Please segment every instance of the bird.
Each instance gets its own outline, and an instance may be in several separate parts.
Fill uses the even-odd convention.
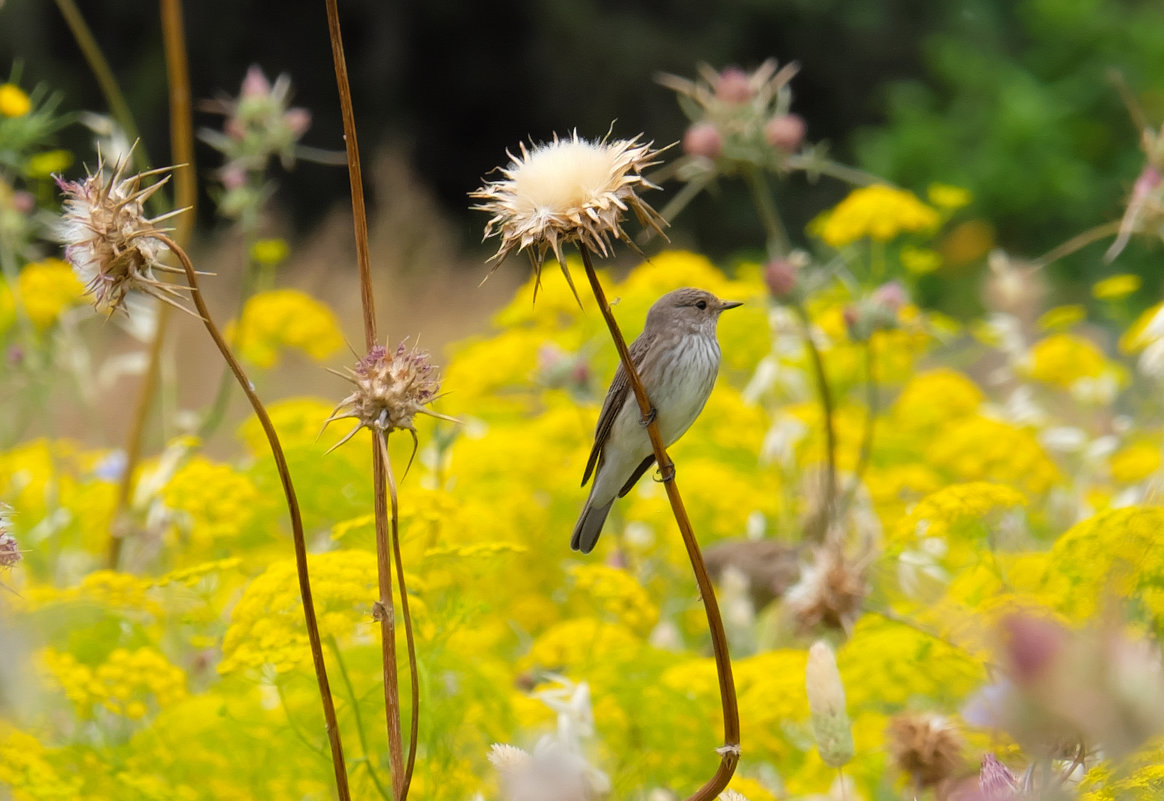
[[[629,347],[630,358],[643,383],[665,448],[679,440],[700,414],[710,394],[718,372],[721,354],[716,332],[721,312],[740,306],[741,302],[721,300],[709,291],[693,288],[680,288],[664,295],[649,309],[643,331]],[[573,531],[570,547],[585,554],[593,550],[615,499],[625,496],[656,460],[647,430],[624,366],[620,363],[607,393],[597,421],[593,443],[583,477],[582,486],[593,476],[590,492]]]

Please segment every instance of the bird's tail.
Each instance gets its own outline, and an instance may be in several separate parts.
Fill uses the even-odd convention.
[[[613,500],[601,506],[593,506],[590,499],[588,499],[575,526],[571,542],[571,548],[587,554],[592,551],[601,533],[604,523],[613,504]]]

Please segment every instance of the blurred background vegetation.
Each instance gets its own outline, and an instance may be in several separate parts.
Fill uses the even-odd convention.
[[[614,122],[617,135],[643,133],[660,144],[680,140],[686,123],[672,92],[653,82],[659,71],[692,76],[697,62],[753,68],[766,58],[800,62],[792,109],[807,119],[809,140],[827,142],[830,154],[919,192],[934,178],[972,190],[979,234],[1016,255],[1033,258],[1081,231],[1118,218],[1143,163],[1139,132],[1110,75],[1120,73],[1151,125],[1164,119],[1164,6],[1137,0],[739,0],[712,5],[694,0],[499,0],[489,2],[347,0],[341,4],[362,146],[367,154],[392,151],[411,167],[413,186],[446,217],[450,248],[484,258],[481,215],[470,211],[466,193],[521,140],[576,129],[585,136],[600,136]],[[259,64],[269,76],[288,72],[295,84],[294,104],[312,109],[314,122],[304,141],[320,148],[343,149],[323,3],[246,4],[228,0],[202,0],[185,4],[194,98],[204,100],[236,93],[248,65]],[[134,0],[103,0],[81,8],[113,65],[155,161],[167,151],[165,67],[155,5]],[[7,0],[0,12],[0,66],[21,62],[25,87],[42,83],[63,95],[63,107],[104,111],[104,101],[53,1]],[[759,251],[764,238],[743,188],[730,182],[701,197],[676,220],[676,241],[720,259]],[[343,169],[302,162],[282,181],[275,202],[301,232],[319,223],[324,211],[347,204],[347,177]],[[1103,263],[1104,241],[1060,263],[1053,270],[1069,301],[1085,299],[1088,283],[1109,272],[1138,272],[1146,278],[1137,306],[1160,295],[1152,246],[1143,242],[1125,251],[1114,267]],[[800,175],[779,186],[778,199],[793,232],[847,191],[835,181],[808,182]],[[929,287],[930,302],[966,312],[951,297],[981,276],[985,258],[947,267]],[[76,125],[60,133],[61,145],[88,153],[87,131]],[[217,165],[215,152],[199,144],[199,171],[204,177]],[[199,215],[204,233],[224,224],[205,203]],[[217,127],[222,117],[198,111],[195,125]],[[378,182],[371,202],[382,202],[394,186]]]

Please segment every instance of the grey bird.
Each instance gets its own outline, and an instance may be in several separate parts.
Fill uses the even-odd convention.
[[[630,358],[640,376],[655,415],[661,439],[667,448],[680,438],[700,414],[713,388],[722,354],[715,334],[721,312],[742,305],[738,302],[721,300],[708,291],[686,287],[665,294],[650,308],[642,334],[629,346]],[[594,475],[591,491],[573,531],[571,547],[587,554],[594,548],[614,500],[626,495],[655,461],[647,430],[624,367],[620,364],[606,396],[597,423],[594,443],[585,469],[582,486]]]

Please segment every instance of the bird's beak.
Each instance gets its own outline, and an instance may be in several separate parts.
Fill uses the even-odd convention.
[[[721,311],[735,308],[744,304],[738,301],[720,301],[720,305]]]

